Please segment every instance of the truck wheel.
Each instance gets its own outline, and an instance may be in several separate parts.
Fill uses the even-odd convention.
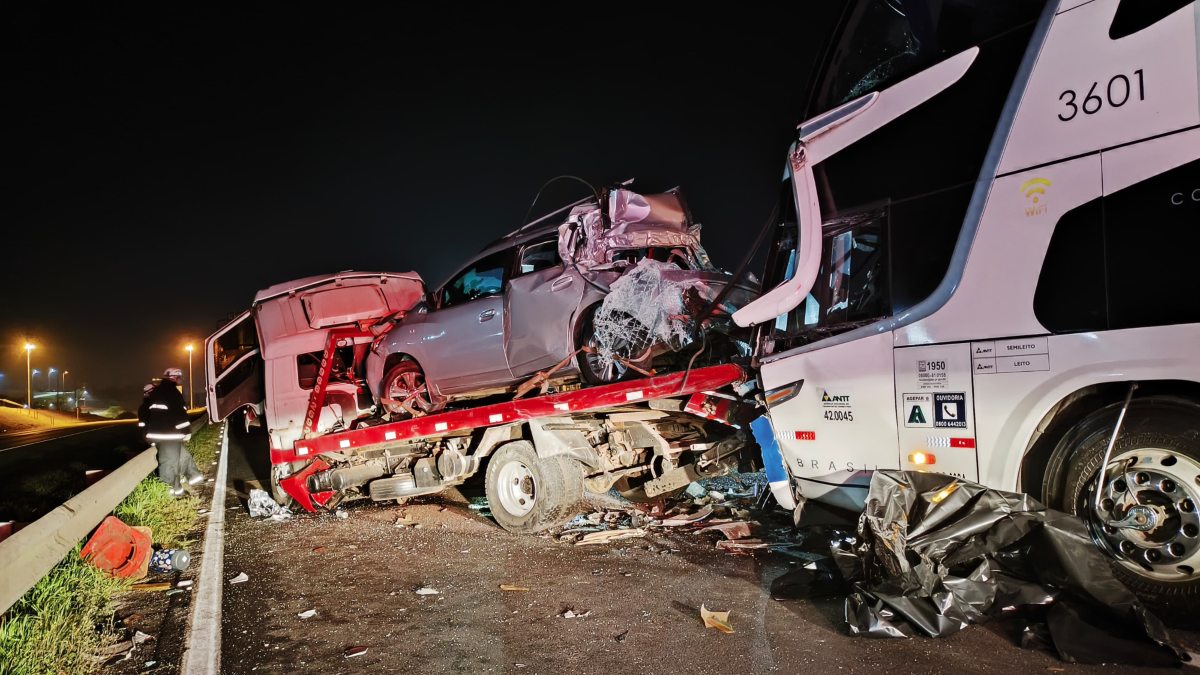
[[[1175,623],[1196,624],[1200,613],[1200,404],[1167,396],[1133,400],[1112,454],[1098,509],[1094,507],[1094,491],[1101,462],[1121,404],[1110,405],[1084,418],[1059,441],[1048,466],[1045,491],[1049,505],[1085,518],[1096,542],[1119,562],[1114,567],[1115,574],[1161,617]]]
[[[285,492],[280,485],[280,481],[293,473],[293,467],[291,463],[272,465],[270,471],[271,493],[274,500],[282,506],[291,508],[293,500],[290,495]]]
[[[426,385],[423,371],[417,362],[407,359],[395,364],[387,370],[383,378],[380,389],[382,396],[393,401],[404,401],[415,391]],[[381,403],[393,421],[408,419],[412,414],[403,407],[394,403]],[[413,408],[428,413],[433,409],[427,389],[423,394],[419,394],[409,403]]]
[[[579,462],[563,455],[540,459],[529,441],[513,441],[503,445],[489,458],[485,487],[490,509],[497,523],[510,532],[526,534],[538,532],[565,522],[575,514],[575,508],[583,494],[583,472]]]

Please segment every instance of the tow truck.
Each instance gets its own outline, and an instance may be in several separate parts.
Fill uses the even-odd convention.
[[[482,470],[491,513],[503,528],[518,533],[536,532],[569,520],[585,492],[603,493],[615,488],[634,500],[653,500],[679,492],[695,479],[727,473],[748,459],[753,443],[748,424],[757,414],[752,392],[756,384],[741,364],[719,363],[587,388],[564,386],[522,399],[469,401],[443,412],[393,421],[381,415],[363,380],[363,358],[377,334],[372,329],[409,311],[425,294],[420,277],[411,273],[344,272],[280,284],[258,293],[252,306],[206,340],[206,394],[210,418],[217,423],[242,410],[247,424],[266,425],[270,444],[272,493],[276,500],[311,512],[335,507],[346,500],[402,501],[456,487]]]

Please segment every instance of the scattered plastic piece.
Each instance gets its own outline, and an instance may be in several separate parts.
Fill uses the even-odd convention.
[[[249,580],[249,576],[244,572],[242,572],[228,581],[231,584],[236,584],[243,583]]]
[[[686,494],[694,498],[701,498],[707,496],[707,490],[697,482],[691,482],[685,490]]]
[[[159,549],[154,551],[149,562],[149,571],[156,573],[167,573],[186,570],[190,563],[190,555],[188,551],[184,549]]]
[[[136,591],[161,591],[171,589],[173,585],[169,582],[159,582],[157,583],[142,583],[134,584],[129,588]]]
[[[707,518],[713,514],[713,508],[710,506],[705,506],[697,511],[689,514],[679,514],[662,520],[661,525],[667,527],[673,527],[686,525],[698,522]]]
[[[135,633],[132,639],[133,644],[140,645],[155,640],[154,636],[150,635],[139,630],[134,632]]]
[[[311,609],[303,611],[297,614],[298,617],[302,619],[307,619],[313,617],[317,613],[315,609]]]
[[[645,529],[638,528],[636,529],[602,530],[584,535],[580,540],[575,542],[576,546],[599,544],[625,539],[644,537],[647,533]]]
[[[352,658],[364,655],[369,651],[367,646],[358,645],[346,648],[344,652],[344,658]]]
[[[437,590],[431,587],[421,587],[415,590],[415,592],[418,595],[424,596],[435,595],[440,595],[440,591]]]
[[[177,582],[176,586],[179,588],[187,588],[193,585],[194,580],[190,579],[184,579]]]
[[[714,628],[726,634],[734,633],[734,630],[729,622],[729,611],[718,612],[710,611],[702,604],[701,611],[701,617],[706,628]]]
[[[727,540],[735,540],[748,538],[751,533],[749,523],[742,521],[731,522],[718,524],[703,528],[698,532],[719,531]]]
[[[530,590],[529,588],[516,585],[506,584],[500,584],[499,588],[503,591],[508,592],[527,592]]]
[[[337,509],[335,512],[336,517],[340,519],[348,519],[349,513],[343,509]]]
[[[576,612],[572,609],[568,609],[559,614],[560,618],[570,619],[575,618],[585,618],[591,615],[591,609],[581,613]]]

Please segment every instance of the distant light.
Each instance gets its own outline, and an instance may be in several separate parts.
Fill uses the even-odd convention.
[[[51,367],[48,372],[52,375],[53,374],[58,371],[57,370],[57,369],[53,367]]]
[[[24,347],[26,351],[31,351],[35,349],[35,345],[31,343],[25,343]]]
[[[36,375],[40,374],[40,370],[38,369],[32,369],[32,375]]]
[[[193,344],[189,343],[184,347],[185,350],[189,352],[193,352],[194,348]]]

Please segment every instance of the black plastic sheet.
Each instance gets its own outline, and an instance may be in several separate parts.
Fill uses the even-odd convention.
[[[1094,546],[1084,523],[1077,517],[1047,508],[1027,495],[1000,491],[944,475],[913,472],[875,471],[855,542],[852,546],[839,539],[831,548],[833,563],[853,589],[845,601],[845,616],[852,634],[873,637],[907,637],[916,633],[936,637],[950,635],[970,624],[1010,615],[1027,619],[1021,642],[1030,646],[1051,646],[1065,661],[1152,664],[1177,664],[1187,660],[1187,653],[1173,643],[1161,621],[1145,609],[1133,593],[1113,575],[1110,560]]]

